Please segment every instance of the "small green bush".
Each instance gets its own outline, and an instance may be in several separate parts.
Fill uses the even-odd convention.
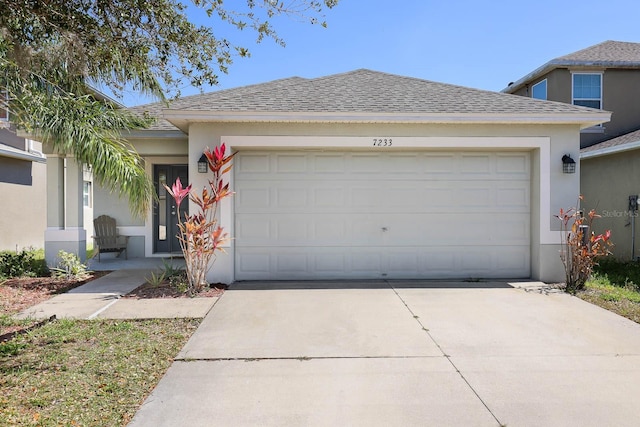
[[[0,252],[0,279],[19,277],[38,277],[47,276],[49,272],[44,259],[44,254],[42,250],[36,250],[32,249],[24,249],[20,252],[10,251],[4,251]]]
[[[51,269],[53,277],[69,279],[81,279],[85,277],[90,273],[88,270],[86,265],[82,263],[77,255],[73,253],[69,253],[62,250],[58,251],[58,257],[59,261],[57,267]]]

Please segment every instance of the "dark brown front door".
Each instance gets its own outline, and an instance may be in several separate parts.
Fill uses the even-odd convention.
[[[178,237],[178,212],[176,204],[174,200],[165,189],[163,183],[171,188],[179,176],[183,187],[188,185],[188,165],[154,165],[154,180],[159,201],[154,207],[153,219],[154,225],[154,252],[159,253],[180,253],[181,249]],[[184,218],[184,213],[188,211],[188,200],[184,199],[180,207],[180,214]]]

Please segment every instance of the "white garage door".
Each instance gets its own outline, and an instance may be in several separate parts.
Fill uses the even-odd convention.
[[[238,153],[235,162],[235,280],[371,278],[523,278],[530,276],[530,157],[528,152],[439,152],[430,151],[385,153],[353,152],[263,152],[247,151]]]

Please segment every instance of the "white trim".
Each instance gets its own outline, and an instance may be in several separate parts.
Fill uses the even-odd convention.
[[[548,82],[546,78],[542,80],[541,80],[533,85],[531,86],[531,90],[530,97],[534,99],[547,100],[548,100]],[[540,85],[543,83],[545,84],[545,88],[544,98],[535,98],[533,95],[534,89],[535,91],[536,86]]]
[[[6,157],[15,159],[35,162],[42,163],[46,163],[46,156],[42,153],[38,151],[34,150],[25,151],[0,143],[0,157]]]
[[[539,149],[540,153],[539,178],[540,194],[539,209],[540,225],[540,244],[559,244],[561,236],[560,231],[551,231],[551,142],[549,137],[394,137],[387,135],[380,135],[376,137],[278,136],[222,136],[221,140],[234,150],[252,148],[325,148],[329,149],[372,148],[374,138],[392,138],[393,146],[379,149],[389,151],[401,149],[430,148],[467,149]]]
[[[586,159],[608,155],[628,151],[634,150],[640,148],[640,140],[637,141],[610,147],[603,148],[586,152],[580,154],[580,159]]]
[[[163,111],[164,118],[180,128],[180,123],[201,122],[299,122],[382,123],[488,123],[492,124],[507,123],[534,124],[579,124],[583,127],[588,127],[605,122],[610,120],[610,113],[600,110],[593,109],[593,112],[559,113],[523,113],[485,114],[477,113],[473,114],[465,113],[396,113],[336,112],[241,112],[174,110],[168,109]]]
[[[574,77],[577,75],[600,75],[600,92],[598,101],[600,102],[600,110],[604,110],[603,89],[603,77],[604,71],[570,71],[571,75],[571,101],[572,99],[571,105],[575,105],[575,97],[574,92],[575,84]],[[586,98],[583,100],[597,100],[594,98],[590,99]]]

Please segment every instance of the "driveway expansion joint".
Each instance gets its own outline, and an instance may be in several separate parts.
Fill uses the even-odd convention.
[[[231,361],[257,362],[262,361],[288,360],[297,361],[324,360],[348,360],[367,359],[371,360],[380,359],[434,359],[444,357],[442,356],[287,356],[281,357],[230,357],[226,358],[222,357],[204,358],[195,358],[185,357],[175,358],[174,361],[181,362],[208,362]]]
[[[387,281],[387,283],[411,315],[430,339],[437,347],[444,357],[449,362],[456,372],[490,414],[498,424],[500,426],[506,425],[500,421],[492,410],[470,383],[464,375],[452,360],[450,355],[446,354],[440,344],[435,339],[426,326],[422,322],[417,314],[411,309],[407,303],[401,296],[393,285]]]

